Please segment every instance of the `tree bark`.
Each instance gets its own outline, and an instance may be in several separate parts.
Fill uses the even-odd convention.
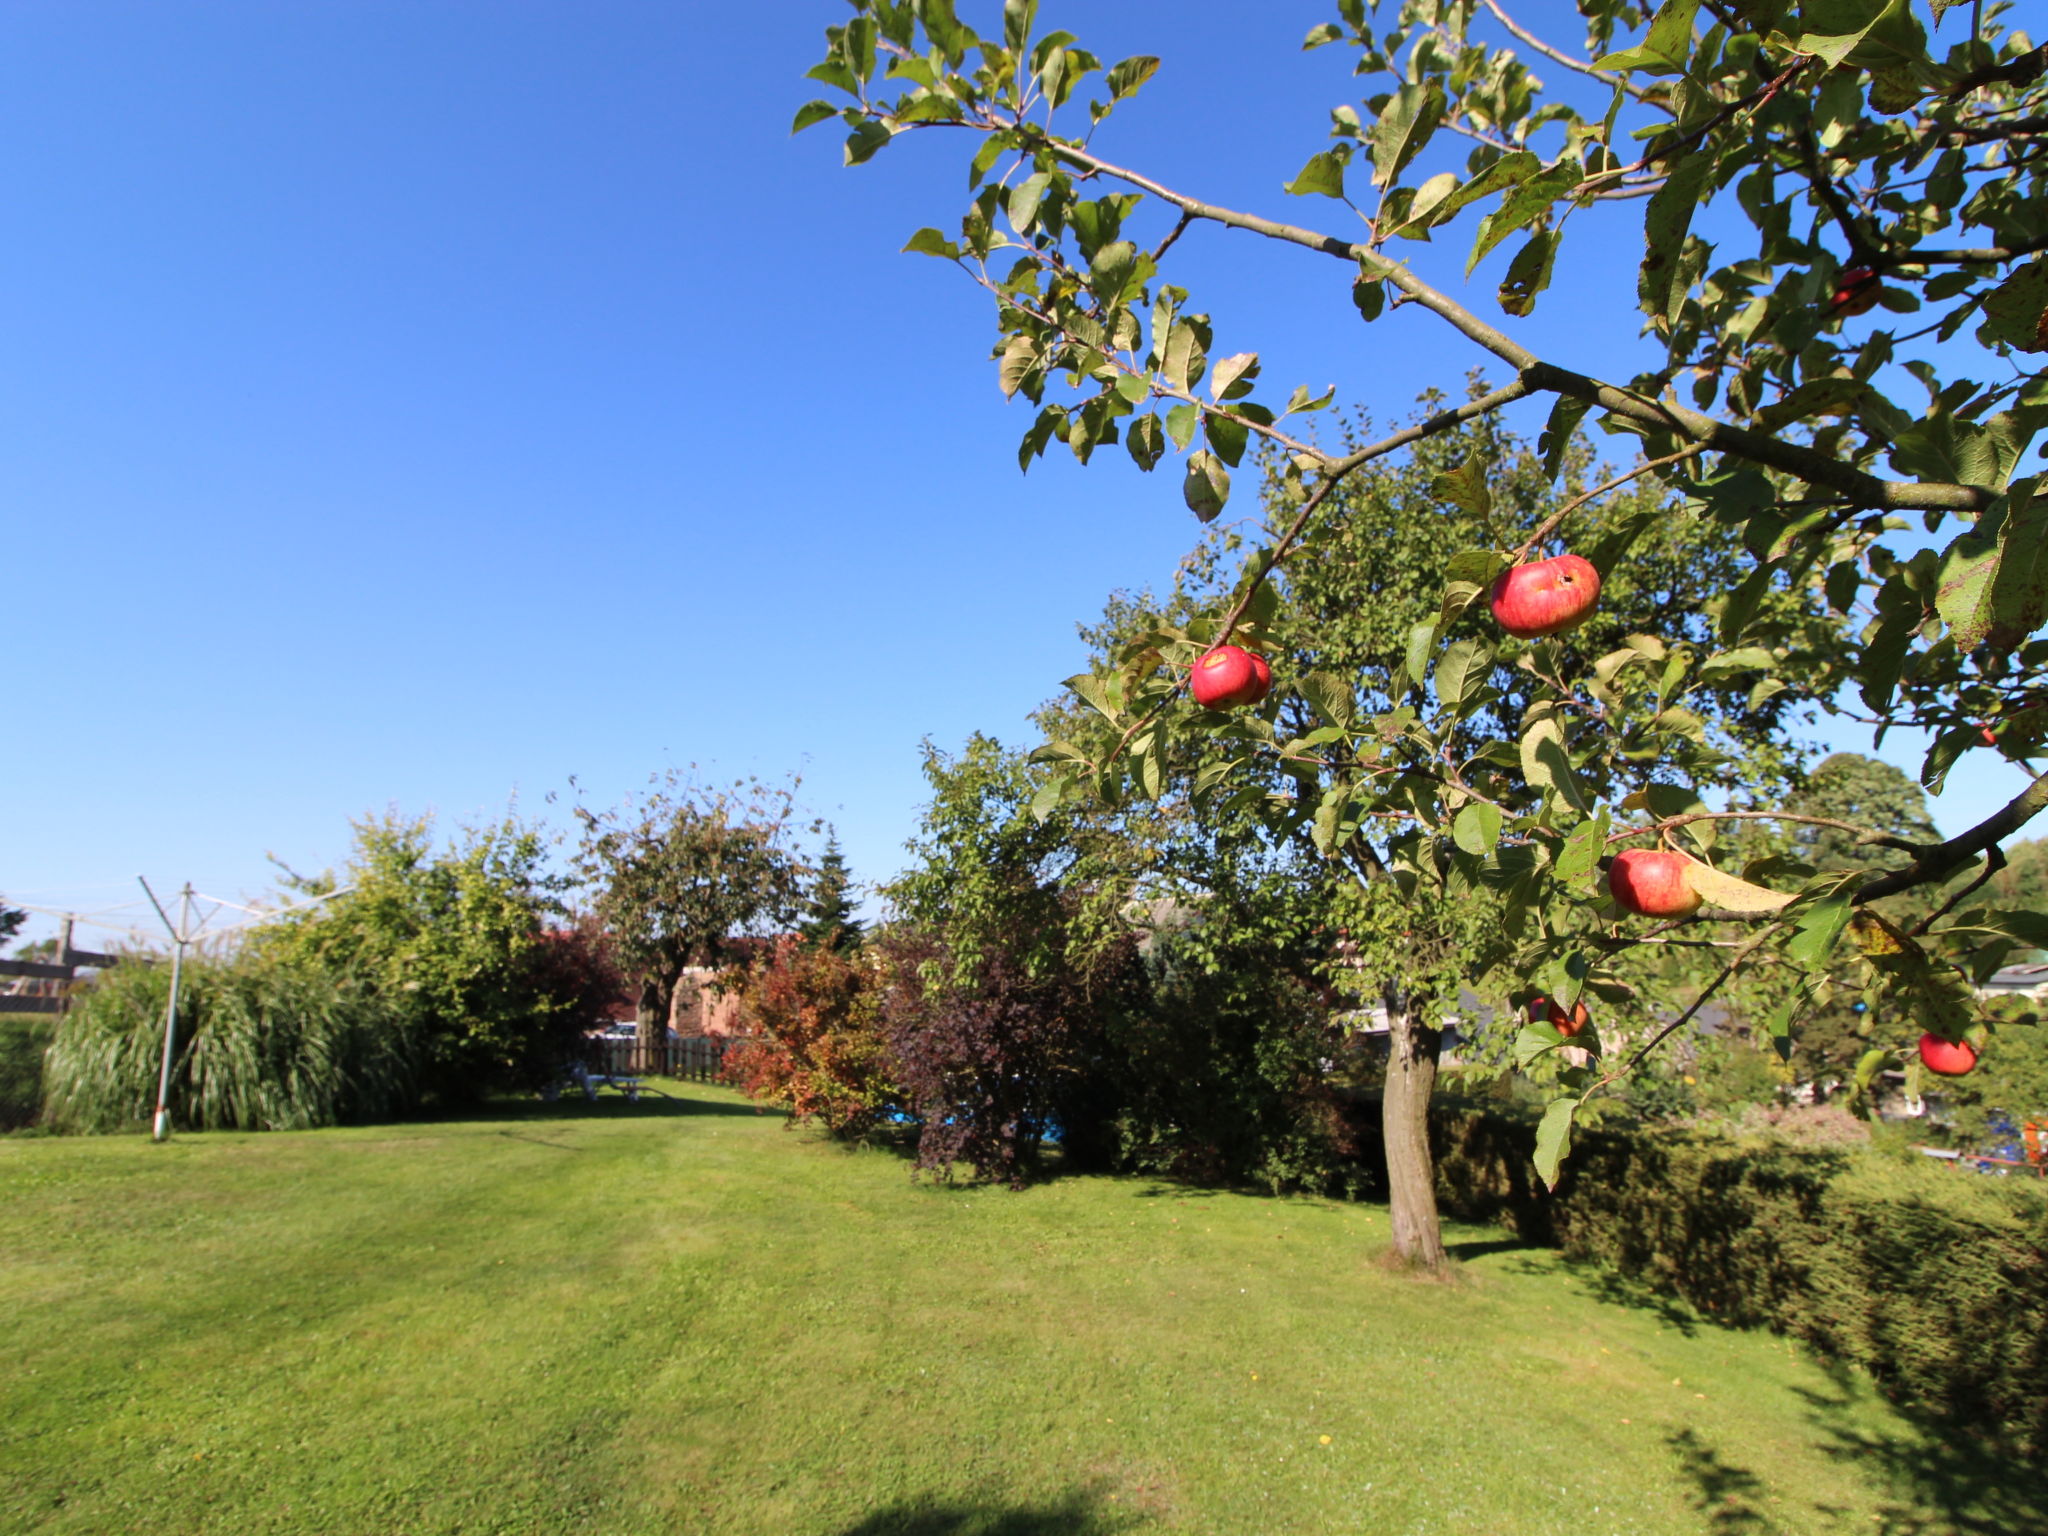
[[[652,1070],[666,1041],[671,989],[658,975],[648,974],[643,979],[636,1007],[636,1053],[642,1058],[636,1069],[643,1072]]]
[[[1385,991],[1391,1044],[1382,1109],[1394,1254],[1415,1267],[1436,1271],[1447,1266],[1435,1196],[1433,1163],[1429,1145],[1428,1111],[1438,1071],[1442,1034],[1413,1007],[1413,1001],[1390,986]]]

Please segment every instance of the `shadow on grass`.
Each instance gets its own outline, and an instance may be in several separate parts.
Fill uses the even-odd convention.
[[[1585,1296],[1600,1302],[1655,1314],[1660,1322],[1689,1338],[1696,1336],[1705,1320],[1693,1308],[1656,1287],[1653,1283],[1609,1270],[1595,1261],[1566,1258],[1541,1244],[1517,1245],[1555,1256],[1541,1263],[1526,1259],[1510,1266],[1516,1273],[1550,1276],[1562,1271]]]
[[[644,1090],[637,1102],[607,1091],[594,1100],[585,1100],[580,1094],[550,1102],[537,1099],[499,1099],[473,1105],[438,1107],[425,1112],[418,1118],[452,1122],[505,1121],[525,1123],[596,1120],[617,1120],[737,1116],[782,1119],[783,1112],[740,1103],[696,1097],[669,1087]]]
[[[1543,1245],[1511,1237],[1498,1239],[1470,1240],[1446,1244],[1446,1253],[1455,1261],[1466,1262],[1502,1253],[1523,1253],[1545,1251]],[[1525,1263],[1522,1268],[1532,1268]]]
[[[1835,1459],[1849,1461],[1876,1486],[1883,1500],[1876,1519],[1861,1527],[1877,1536],[2005,1536],[2048,1530],[2048,1481],[2036,1459],[1999,1444],[1974,1427],[1905,1407],[1898,1408],[1900,1429],[1874,1431],[1851,1414],[1871,1389],[1838,1366],[1829,1368],[1833,1391],[1794,1390],[1809,1404],[1822,1451]]]
[[[1729,1461],[1689,1427],[1665,1437],[1678,1459],[1680,1473],[1695,1485],[1693,1501],[1706,1518],[1706,1529],[1718,1536],[1738,1536],[1775,1530],[1776,1526],[1757,1505],[1764,1494],[1764,1486],[1757,1474]]]
[[[1111,1536],[1134,1528],[1137,1514],[1106,1507],[1100,1496],[1078,1490],[1053,1503],[998,1508],[961,1503],[900,1505],[876,1511],[833,1536]]]

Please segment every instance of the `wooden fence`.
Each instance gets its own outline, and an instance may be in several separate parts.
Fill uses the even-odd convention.
[[[585,1065],[592,1073],[615,1077],[659,1076],[707,1081],[719,1080],[730,1039],[719,1036],[700,1036],[677,1039],[647,1046],[636,1040],[600,1039],[590,1041]]]
[[[15,978],[0,986],[0,1013],[53,1014],[64,1011],[68,986],[81,968],[106,969],[118,964],[119,956],[74,949],[70,944],[71,928],[67,920],[51,961],[0,959],[0,978]]]

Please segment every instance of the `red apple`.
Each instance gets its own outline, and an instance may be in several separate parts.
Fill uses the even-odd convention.
[[[1561,1036],[1568,1039],[1574,1037],[1583,1030],[1590,1021],[1590,1013],[1584,1001],[1575,1004],[1569,1015],[1559,1004],[1541,996],[1532,999],[1529,1005],[1531,1021],[1536,1022],[1539,1018],[1553,1026]]]
[[[1918,1044],[1918,1050],[1922,1065],[1934,1073],[1945,1076],[1961,1076],[1970,1072],[1977,1063],[1977,1052],[1968,1042],[1953,1042],[1931,1033],[1923,1033]]]
[[[1871,268],[1858,266],[1841,272],[1832,297],[1831,306],[1833,313],[1839,316],[1858,316],[1866,313],[1877,304],[1881,289],[1877,275]]]
[[[1499,577],[1492,588],[1490,602],[1495,618],[1509,634],[1525,639],[1548,636],[1573,629],[1591,612],[1597,601],[1601,584],[1599,574],[1588,560],[1576,555],[1569,554],[1513,567]]]
[[[1992,727],[1988,723],[1980,726],[1980,738],[1985,746],[1995,748],[1999,745]]]
[[[1694,861],[1688,856],[1674,850],[1637,848],[1625,850],[1614,858],[1607,877],[1610,894],[1620,906],[1639,915],[1662,917],[1687,915],[1698,909],[1703,899],[1693,888],[1686,872]]]
[[[1210,709],[1221,709],[1258,703],[1269,690],[1271,679],[1270,667],[1263,657],[1233,645],[1223,645],[1212,650],[1195,663],[1190,676],[1190,689],[1197,702]]]

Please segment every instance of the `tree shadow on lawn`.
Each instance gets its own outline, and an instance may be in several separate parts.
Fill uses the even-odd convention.
[[[1850,1461],[1886,1496],[1875,1519],[1861,1527],[1876,1536],[2015,1536],[2021,1532],[2048,1531],[2048,1484],[2037,1459],[2003,1446],[1979,1427],[1907,1406],[1896,1406],[1900,1428],[1874,1430],[1851,1418],[1852,1411],[1874,1393],[1874,1387],[1838,1363],[1820,1361],[1834,1386],[1832,1392],[1794,1389],[1812,1408],[1811,1421],[1820,1432],[1819,1447],[1831,1458]]]
[[[876,1511],[833,1536],[1111,1536],[1133,1529],[1141,1517],[1136,1512],[1108,1508],[1099,1496],[1079,1489],[1054,1503],[1003,1507],[995,1507],[957,1502],[900,1504]]]
[[[1511,1266],[1517,1273],[1553,1277],[1562,1274],[1588,1298],[1603,1303],[1654,1313],[1661,1323],[1688,1338],[1696,1337],[1705,1318],[1690,1306],[1645,1280],[1620,1274],[1593,1260],[1571,1259],[1541,1244],[1510,1244],[1550,1255],[1546,1260],[1522,1259]]]
[[[1765,1494],[1763,1482],[1755,1473],[1726,1459],[1690,1427],[1666,1435],[1666,1442],[1678,1458],[1680,1471],[1697,1489],[1692,1501],[1706,1517],[1706,1528],[1717,1536],[1739,1536],[1743,1533],[1763,1533],[1778,1529],[1757,1504]]]
[[[709,1116],[736,1116],[783,1119],[783,1112],[754,1105],[676,1095],[672,1092],[647,1088],[637,1101],[609,1092],[589,1101],[578,1095],[552,1100],[503,1098],[472,1105],[443,1106],[429,1110],[419,1118],[437,1121],[542,1123],[571,1121],[699,1118]]]

